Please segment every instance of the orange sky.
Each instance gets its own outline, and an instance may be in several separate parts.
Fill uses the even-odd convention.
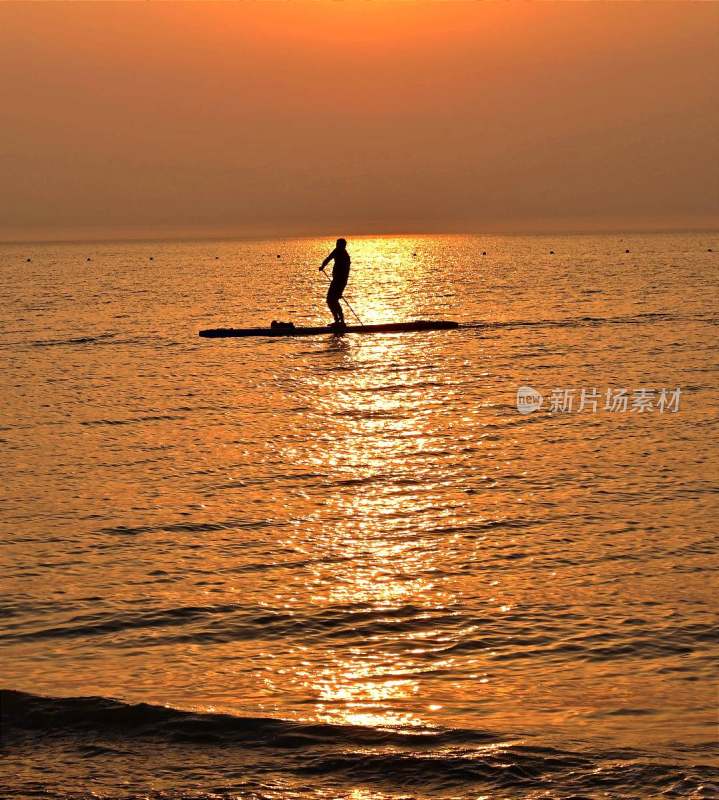
[[[493,3],[409,0],[246,0],[236,3],[0,3],[0,239],[390,232],[511,231],[712,227],[719,218],[719,3]]]

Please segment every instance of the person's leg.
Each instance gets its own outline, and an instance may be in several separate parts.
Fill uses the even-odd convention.
[[[341,325],[345,325],[344,313],[342,304],[340,302],[347,284],[347,277],[334,277],[333,282],[335,286],[335,296],[337,300],[337,307],[339,319],[338,321]]]
[[[342,293],[341,289],[337,295],[336,306],[336,319],[339,324],[344,326],[345,322],[342,303],[341,302]]]
[[[336,285],[330,284],[327,295],[327,304],[331,312],[332,312],[335,324],[344,325],[344,319],[343,312],[340,301],[341,291],[339,293]]]

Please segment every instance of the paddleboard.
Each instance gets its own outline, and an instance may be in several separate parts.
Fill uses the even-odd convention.
[[[284,325],[269,328],[221,328],[201,330],[198,336],[208,338],[241,337],[276,337],[299,336],[351,334],[397,333],[454,329],[460,327],[457,321],[441,320],[416,320],[408,322],[362,325],[350,325],[339,331],[331,327],[292,327]]]

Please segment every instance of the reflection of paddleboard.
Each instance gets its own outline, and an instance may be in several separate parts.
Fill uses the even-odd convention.
[[[383,333],[392,333],[454,329],[459,327],[459,323],[454,321],[440,320],[418,320],[404,323],[391,323],[347,326],[341,329],[337,329],[332,326],[316,327],[296,327],[283,324],[274,326],[270,328],[227,328],[207,329],[199,332],[199,336],[211,338],[264,336],[274,337],[279,336],[305,336],[344,333],[360,334]]]

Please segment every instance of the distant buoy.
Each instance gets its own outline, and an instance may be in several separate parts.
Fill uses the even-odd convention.
[[[554,254],[554,251],[552,250],[550,250],[550,254]]]
[[[280,254],[277,254],[276,258],[279,259],[281,258]]]
[[[712,248],[708,248],[707,252],[713,252]]]
[[[630,253],[630,251],[631,250],[627,249],[626,248],[625,253],[629,254],[627,253]]]
[[[486,256],[487,252],[486,254],[486,251],[483,251],[482,254],[484,256]]]
[[[412,255],[414,256],[412,257],[416,257],[417,255],[417,254],[415,251]]]
[[[87,257],[86,261],[89,262],[91,261],[91,258],[89,257]]]
[[[27,258],[26,260],[27,262],[31,262],[31,258]]]
[[[215,260],[219,260],[219,256],[215,256]]]
[[[153,261],[154,259],[153,255],[152,257],[151,255],[149,258],[150,261]]]

